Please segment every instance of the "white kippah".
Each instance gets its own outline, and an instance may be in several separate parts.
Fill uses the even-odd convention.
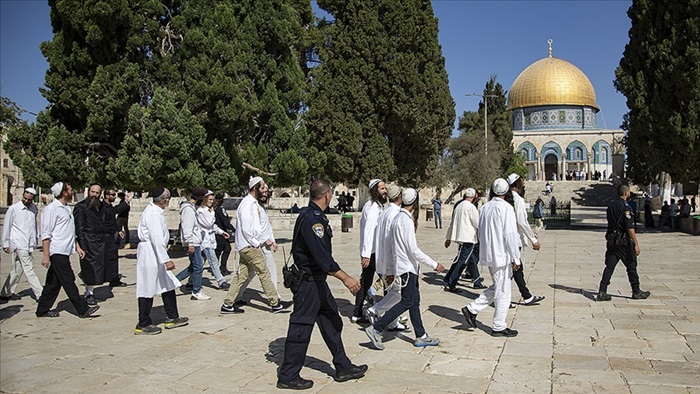
[[[372,179],[369,183],[369,189],[371,189],[375,186],[381,182],[381,180],[379,179]]]
[[[251,176],[249,180],[248,187],[249,185],[249,190],[253,188],[254,186],[263,181],[263,179],[262,178],[258,176],[254,177]]]
[[[33,188],[32,187],[28,187],[24,189],[25,192],[33,194],[35,196],[37,195],[37,191]]]
[[[468,198],[473,197],[475,197],[476,193],[475,189],[471,188],[467,188],[465,192],[465,196]]]
[[[509,185],[512,185],[521,177],[517,174],[513,173],[508,176],[507,181]]]
[[[416,190],[412,188],[406,188],[402,193],[402,204],[405,205],[410,205],[412,204],[416,201],[418,194]]]
[[[498,178],[493,182],[492,186],[492,190],[497,196],[501,196],[506,194],[509,190],[509,186],[506,180],[502,178]]]
[[[63,182],[56,182],[51,188],[52,193],[55,197],[59,197],[63,189]]]

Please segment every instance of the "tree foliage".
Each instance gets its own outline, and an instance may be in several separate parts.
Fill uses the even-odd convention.
[[[639,182],[648,182],[662,172],[669,173],[675,182],[696,181],[700,178],[700,0],[679,1],[675,0],[654,1],[650,0],[634,0],[627,13],[631,20],[630,38],[616,71],[615,88],[626,96],[629,110],[620,126],[628,132],[625,139],[629,176]]]
[[[318,2],[319,6],[332,15],[333,20],[320,23],[321,40],[317,51],[321,64],[311,71],[312,80],[307,123],[317,147],[324,148],[328,155],[325,171],[333,181],[359,182],[378,177],[385,179],[396,178],[404,184],[417,184],[422,181],[444,147],[454,120],[454,103],[450,95],[444,61],[437,38],[437,24],[429,0],[415,0],[397,2],[386,0],[371,2],[356,0],[324,0]]]

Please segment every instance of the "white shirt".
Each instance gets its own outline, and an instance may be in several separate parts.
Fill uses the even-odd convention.
[[[400,207],[393,203],[389,203],[385,209],[379,215],[375,232],[375,241],[374,239],[375,252],[376,272],[380,275],[394,275],[396,272],[387,272],[387,264],[391,255],[390,251],[391,247],[391,224],[396,215],[400,212]],[[391,264],[393,269],[394,264]]]
[[[374,234],[377,224],[378,217],[382,210],[382,206],[378,203],[370,199],[364,205],[362,211],[360,223],[360,256],[363,258],[370,258],[371,254],[375,252],[374,243]]]
[[[224,231],[215,224],[215,213],[208,206],[200,206],[196,212],[196,219],[201,232],[201,236],[202,240],[201,245],[202,248],[216,248],[216,234],[222,234]]]
[[[477,208],[469,201],[465,200],[458,204],[454,211],[452,220],[446,234],[446,239],[460,244],[465,243],[470,243],[474,244],[478,242],[477,234],[479,215]]]
[[[495,268],[505,267],[514,261],[518,266],[520,263],[520,256],[517,226],[514,209],[509,203],[502,199],[495,197],[484,205],[481,210],[478,231],[480,264]]]
[[[405,273],[413,273],[418,275],[419,271],[419,263],[423,263],[428,265],[435,270],[437,263],[419,249],[417,245],[415,234],[415,228],[412,214],[407,210],[402,207],[400,211],[394,218],[391,225],[391,249],[390,253],[392,258],[387,265],[387,272],[395,271],[395,275],[401,275]]]
[[[262,231],[260,217],[260,213],[261,209],[257,201],[252,195],[248,194],[241,202],[237,210],[237,230],[235,233],[235,247],[237,252],[247,247],[251,247],[258,248],[267,240]]]
[[[37,214],[37,209],[36,205],[32,203],[29,207],[25,206],[23,202],[19,201],[8,208],[5,216],[3,228],[2,243],[2,248],[9,248],[11,252],[18,249],[31,252],[35,249],[37,241],[37,224],[36,220]]]
[[[526,206],[524,199],[516,192],[512,190],[512,194],[514,199],[514,206],[517,224],[517,229],[520,239],[520,246],[529,246],[530,243],[534,244],[538,242],[538,238],[533,232],[528,222]]]
[[[56,199],[42,210],[41,219],[41,237],[42,241],[48,239],[50,240],[50,246],[49,251],[50,255],[58,254],[65,255],[71,255],[75,248],[75,231],[74,218],[71,210],[57,199]]]
[[[675,217],[678,215],[679,209],[678,205],[674,202],[673,204],[672,202],[669,208],[669,216],[671,217]]]

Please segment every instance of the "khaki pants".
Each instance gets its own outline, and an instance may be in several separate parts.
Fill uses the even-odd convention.
[[[273,251],[269,248],[263,246],[261,249],[263,256],[265,260],[265,264],[270,274],[271,281],[275,288],[277,289],[277,270],[276,265],[274,260]],[[240,300],[245,290],[256,275],[256,270],[249,270],[249,274],[239,291],[237,298],[237,300]],[[278,290],[275,290],[279,298],[280,298]]]
[[[27,250],[20,250],[18,249],[10,253],[13,264],[12,268],[2,289],[2,296],[11,296],[15,291],[23,273],[24,273],[30,286],[38,300],[42,292],[43,288],[39,280],[34,271],[32,256]]]
[[[259,278],[264,292],[269,301],[271,307],[279,305],[279,298],[276,290],[271,280],[270,272],[266,265],[261,248],[247,247],[239,251],[239,268],[233,284],[230,288],[223,303],[229,306],[233,305],[240,291],[247,279],[250,271],[255,271]]]

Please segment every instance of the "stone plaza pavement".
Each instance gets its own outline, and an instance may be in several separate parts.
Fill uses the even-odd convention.
[[[603,267],[603,229],[593,227],[575,230],[546,230],[541,233],[542,250],[525,252],[525,271],[531,291],[547,297],[539,306],[518,305],[508,313],[508,323],[521,334],[513,338],[494,338],[489,335],[493,309],[480,313],[478,329],[469,330],[459,309],[479,294],[465,281],[461,283],[462,294],[445,293],[441,286],[442,275],[424,271],[421,285],[423,320],[429,333],[443,340],[439,347],[415,348],[412,334],[385,334],[386,351],[369,349],[365,333],[349,321],[354,298],[337,280],[329,278],[344,320],[343,341],[353,363],[370,365],[365,378],[344,383],[334,382],[330,355],[315,327],[302,377],[313,379],[316,385],[309,392],[334,393],[600,393],[700,393],[700,238],[678,233],[642,233],[639,266],[642,288],[653,293],[648,300],[632,300],[624,268],[619,264],[610,287],[612,302],[595,302],[593,298]],[[121,270],[130,286],[111,290],[107,287],[98,288],[95,295],[104,298],[97,318],[79,319],[62,291],[58,299],[62,317],[37,319],[26,281],[20,283],[21,300],[0,303],[0,393],[184,393],[275,392],[276,371],[281,361],[289,314],[270,314],[256,279],[245,297],[251,300],[244,314],[220,316],[218,311],[225,293],[208,286],[204,291],[213,297],[210,301],[192,301],[182,293],[178,298],[181,315],[190,317],[190,325],[153,336],[133,336],[137,315],[135,295],[135,249],[125,249],[121,252]],[[443,248],[445,230],[436,230],[431,222],[420,222],[417,239],[422,250],[449,268],[457,247]],[[359,276],[358,228],[346,233],[334,228],[334,256],[351,275]],[[277,231],[279,242],[289,251],[291,231]],[[155,299],[154,320],[161,323],[165,318],[160,299]],[[0,272],[3,280],[8,273],[8,256],[3,254]],[[37,251],[34,264],[42,282],[45,274]],[[178,271],[185,266],[186,256],[175,259]],[[291,299],[290,291],[279,286],[283,299]],[[283,262],[281,249],[276,258],[280,268]],[[79,271],[77,256],[73,255],[74,270]],[[521,302],[516,289],[512,301]]]

